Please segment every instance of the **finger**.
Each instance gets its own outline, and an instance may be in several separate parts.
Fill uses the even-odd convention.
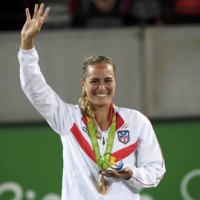
[[[41,20],[42,25],[43,24],[48,16],[48,14],[50,10],[49,6],[47,9],[46,7],[46,9],[43,16]]]
[[[101,172],[102,175],[108,177],[116,177],[111,173]]]
[[[39,10],[36,16],[36,18],[38,18],[42,15],[44,6],[43,2],[40,6]]]
[[[37,20],[37,23],[35,27],[38,31],[39,32],[42,26],[42,21],[40,16]]]
[[[124,171],[130,174],[134,173],[133,172],[132,169],[128,168],[123,169],[126,170]]]
[[[112,170],[112,174],[116,177],[118,178],[122,178],[124,175],[124,173],[119,173],[115,170]]]
[[[27,20],[30,20],[31,17],[30,16],[29,9],[27,7],[25,11],[26,13]]]
[[[132,170],[130,169],[125,170],[124,168],[125,172],[121,173],[116,172],[118,171],[112,170],[112,174],[117,178],[121,178],[128,179],[132,176]]]
[[[125,168],[125,171],[127,175],[125,178],[126,179],[128,179],[132,177],[133,173],[132,169],[128,168]]]
[[[33,19],[36,18],[38,11],[38,4],[35,4],[34,11]]]

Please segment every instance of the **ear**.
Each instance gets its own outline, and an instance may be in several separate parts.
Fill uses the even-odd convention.
[[[80,83],[83,90],[84,90],[85,87],[84,84],[85,83],[81,78]]]

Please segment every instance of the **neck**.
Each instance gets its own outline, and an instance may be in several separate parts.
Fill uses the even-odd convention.
[[[110,105],[108,106],[97,108],[95,110],[95,117],[99,126],[100,127],[102,131],[104,131],[108,129],[110,125],[109,122],[109,115]]]

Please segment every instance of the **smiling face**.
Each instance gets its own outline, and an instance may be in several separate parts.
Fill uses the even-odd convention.
[[[113,66],[109,64],[104,62],[99,62],[101,63],[95,63],[91,65],[88,66],[87,74],[85,80],[81,80],[82,89],[85,90],[88,100],[92,105],[94,109],[98,107],[108,106],[109,109],[109,107],[115,92],[116,82],[115,75],[113,70]]]

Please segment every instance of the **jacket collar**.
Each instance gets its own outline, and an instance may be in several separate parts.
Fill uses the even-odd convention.
[[[114,105],[112,101],[110,105],[109,115],[110,125],[112,122],[112,118],[115,111],[116,113],[116,130],[117,130],[122,127],[123,123],[124,125],[124,121],[123,119],[120,115],[118,111],[120,109]],[[87,120],[83,115],[82,120],[87,127]]]

